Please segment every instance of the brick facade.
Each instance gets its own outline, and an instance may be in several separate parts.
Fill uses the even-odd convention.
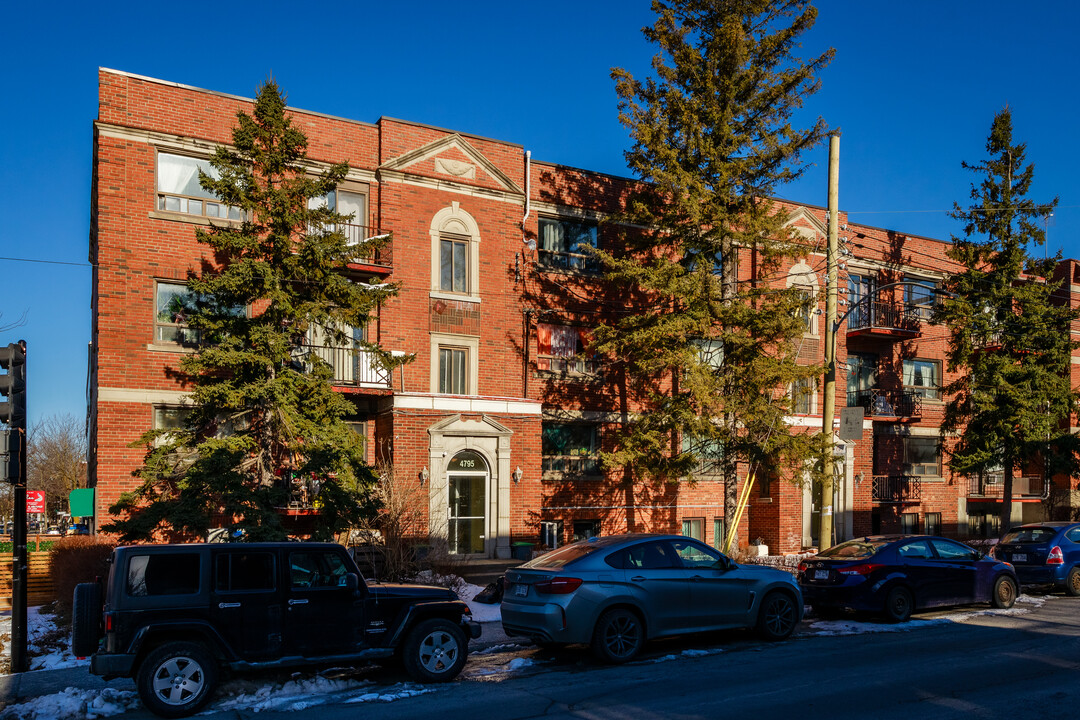
[[[448,469],[467,450],[483,458],[474,490],[480,492],[478,528],[484,555],[508,557],[514,541],[539,542],[561,522],[561,543],[578,532],[681,531],[685,526],[712,544],[724,514],[722,486],[707,478],[684,484],[644,483],[545,467],[541,443],[544,423],[568,420],[598,426],[598,443],[624,410],[604,376],[540,367],[542,325],[589,327],[598,302],[624,301],[587,273],[541,264],[539,218],[594,219],[619,208],[632,181],[532,160],[518,145],[397,120],[362,123],[293,109],[294,121],[307,134],[312,161],[350,163],[348,189],[366,196],[367,216],[354,222],[394,234],[384,262],[360,271],[401,284],[401,294],[384,305],[366,332],[384,348],[416,357],[388,380],[343,383],[367,432],[370,461],[387,460],[429,496],[428,521],[435,534],[472,525],[448,522],[451,483],[466,482]],[[99,76],[99,117],[95,124],[90,257],[94,268],[90,478],[96,487],[99,522],[121,492],[132,487],[142,452],[128,446],[153,424],[155,411],[181,404],[184,390],[171,375],[184,351],[155,335],[155,289],[160,282],[179,282],[210,258],[194,238],[201,217],[159,208],[158,153],[205,159],[216,144],[229,142],[237,110],[250,110],[250,100],[103,69]],[[972,509],[980,512],[994,500],[969,499],[969,483],[943,469],[913,480],[903,464],[911,438],[937,437],[943,410],[941,400],[924,396],[919,413],[885,414],[865,420],[862,440],[839,445],[841,475],[836,525],[839,536],[897,530],[914,516],[920,531],[937,517],[945,534],[967,535]],[[872,277],[879,286],[914,276],[938,283],[951,269],[944,242],[851,223],[842,213],[845,260],[841,289],[851,274]],[[845,369],[854,353],[877,358],[872,389],[896,403],[903,397],[905,360],[931,361],[944,370],[945,330],[918,321],[907,335],[852,331],[850,321],[839,331],[837,410],[848,404]],[[792,552],[814,543],[812,492],[793,482],[778,478],[753,492],[738,535],[745,542],[759,537],[775,552]],[[790,278],[819,290],[824,286],[825,209],[790,204],[785,207],[806,240],[806,255],[790,268]],[[446,236],[468,245],[467,288],[450,294],[439,288],[437,243]],[[465,394],[438,393],[438,348],[462,349],[468,359]],[[821,363],[824,349],[824,317],[816,315],[800,347],[800,362]],[[806,415],[792,419],[802,431],[821,431],[821,390]],[[1034,513],[1038,498],[1022,498],[1019,513]],[[1059,271],[1080,283],[1080,271],[1069,261]],[[904,306],[905,288],[880,293]],[[755,272],[751,257],[739,265],[744,278]],[[604,225],[601,243],[622,230]],[[844,291],[840,313],[851,307]],[[1078,286],[1066,284],[1075,303]]]

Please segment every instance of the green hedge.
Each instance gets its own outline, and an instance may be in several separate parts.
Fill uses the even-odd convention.
[[[56,542],[56,540],[43,540],[36,544],[34,540],[27,540],[27,551],[30,552],[49,550]],[[6,554],[10,556],[13,551],[13,543],[9,541],[0,542],[0,555]]]

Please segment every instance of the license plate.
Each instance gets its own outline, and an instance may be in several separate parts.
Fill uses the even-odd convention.
[[[523,584],[516,584],[514,587],[514,594],[517,596],[527,596],[528,592],[528,586]]]
[[[1027,562],[1027,554],[1023,553],[1014,553],[1012,556],[1012,560],[1015,562]]]
[[[824,580],[828,579],[829,575],[829,570],[816,570],[814,574],[814,580]]]

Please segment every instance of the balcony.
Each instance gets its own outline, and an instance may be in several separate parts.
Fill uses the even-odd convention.
[[[912,391],[899,391],[870,388],[871,389],[848,391],[847,407],[863,407],[865,411],[865,416],[874,420],[883,421],[893,421],[920,418],[922,413],[921,401],[923,395]]]
[[[300,356],[314,355],[330,365],[333,371],[332,381],[334,385],[382,389],[390,389],[392,379],[390,371],[383,368],[374,354],[370,352],[353,348],[318,345],[303,345],[300,349]]]
[[[921,477],[912,475],[882,475],[872,477],[872,501],[882,503],[898,503],[917,502],[921,500]]]
[[[920,337],[922,323],[926,314],[924,307],[893,302],[874,302],[855,307],[847,319],[847,337],[868,337],[892,340],[907,340]]]
[[[977,477],[969,478],[968,498],[978,498],[1003,499],[1004,479],[1002,473],[992,473],[981,478]],[[1043,476],[1022,476],[1013,478],[1013,499],[1040,499],[1046,496],[1047,486]]]
[[[388,243],[376,249],[371,249],[359,256],[349,263],[350,269],[382,276],[389,275],[392,269],[392,244]],[[385,236],[387,232],[374,227],[355,224],[343,223],[333,228],[345,236],[349,247],[359,245],[370,239]],[[315,230],[314,226],[308,230]]]

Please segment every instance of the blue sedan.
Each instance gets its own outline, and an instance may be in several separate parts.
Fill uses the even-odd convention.
[[[1024,525],[1013,529],[1005,535],[991,553],[994,557],[1013,564],[1022,585],[1048,585],[1064,591],[1071,596],[1080,596],[1080,522],[1045,522]]]
[[[998,608],[1010,608],[1019,594],[1019,583],[1013,568],[1009,563],[985,556],[967,545],[941,537],[900,535],[867,537],[848,541],[827,549],[800,564],[797,577],[805,599],[818,615],[835,609],[877,612],[894,622],[906,621],[915,609],[988,602]]]

